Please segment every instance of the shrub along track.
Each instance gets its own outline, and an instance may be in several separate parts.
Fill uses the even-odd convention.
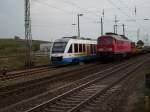
[[[52,90],[59,87],[63,85],[65,85],[72,82],[72,81],[79,80],[79,79],[84,77],[91,73],[93,73],[101,68],[101,69],[108,68],[106,67],[113,65],[111,64],[105,64],[93,63],[95,64],[91,64],[83,66],[79,66],[79,67],[75,69],[71,69],[70,71],[66,71],[56,74],[53,72],[52,71],[52,76],[50,73],[48,77],[42,79],[36,80],[31,81],[23,83],[24,84],[19,84],[6,87],[0,89],[0,104],[1,102],[0,108],[2,108],[21,101],[25,99],[27,99],[34,96],[45,92],[49,90]],[[89,70],[87,74],[87,69]],[[64,69],[68,69],[68,66],[67,68]]]
[[[85,112],[97,112],[102,111],[106,112],[111,111],[109,112],[113,111],[111,110],[116,111],[112,108],[108,108],[110,109],[105,108],[105,105],[100,105],[102,106],[96,105],[103,102],[104,98],[106,98],[106,96],[111,95],[117,91],[119,91],[122,86],[124,87],[125,86],[127,88],[129,86],[128,81],[132,75],[131,73],[135,71],[137,69],[144,63],[148,60],[149,60],[149,57],[145,57],[145,59],[136,60],[136,61],[128,63],[123,64],[115,69],[108,71],[101,76],[98,77],[98,76],[83,84],[66,92],[65,93],[53,98],[38,105],[24,112],[80,112],[78,111]],[[96,73],[96,75],[100,74],[101,73]],[[110,100],[108,99],[110,98],[106,99],[104,100]],[[127,83],[124,84],[124,81],[125,82]],[[117,95],[114,97],[118,97]]]
[[[70,82],[65,84],[67,85],[62,86],[63,87],[59,87],[60,85],[59,85],[53,89],[55,87],[53,87],[54,85],[52,84],[52,88],[47,87],[50,89],[49,90],[49,91],[47,90],[46,92],[36,96],[29,99],[24,100],[16,104],[9,106],[11,107],[5,107],[7,108],[0,110],[3,111],[18,112],[16,111],[20,112],[34,106],[39,105],[37,104],[44,102],[42,101],[47,101],[48,99],[52,99],[52,98],[64,93],[65,92],[69,91],[69,90],[77,87],[83,84],[85,84],[85,82],[90,82],[88,81],[96,79],[94,77],[104,76],[105,77],[104,75],[108,73],[106,72],[110,72],[117,68],[118,71],[119,67],[124,67],[122,66],[126,63],[121,63],[123,64],[115,65],[115,66],[110,68],[108,67],[103,67],[108,69],[105,70],[100,72],[98,72],[94,74],[90,73],[90,71],[88,71],[90,75],[91,74],[93,74],[89,76],[86,71],[87,71],[87,68],[82,74],[82,70],[80,68],[80,71],[73,74],[70,74],[68,76],[70,75],[70,78],[66,77],[62,77],[61,81],[65,82],[67,78],[67,80]],[[138,59],[134,60],[136,59],[130,60],[132,59],[128,60],[130,62],[137,61]],[[93,69],[96,69],[96,66],[94,66],[93,65]],[[57,83],[57,84],[61,84],[62,85],[62,83],[58,82]],[[83,73],[84,75],[84,77],[80,77],[82,76]],[[99,69],[99,66],[97,66],[97,69]],[[92,68],[92,67],[87,67],[90,69]],[[45,85],[42,84],[43,88]],[[70,83],[71,81],[75,81],[71,83]],[[85,75],[87,75],[86,79],[85,76]],[[65,81],[62,80],[66,79],[65,80]],[[73,80],[70,79],[72,78]],[[79,73],[79,77],[78,75]],[[50,84],[52,83],[50,83],[48,83]],[[57,88],[58,86],[59,88]],[[74,76],[76,77],[73,77]],[[74,79],[75,78],[77,79]]]

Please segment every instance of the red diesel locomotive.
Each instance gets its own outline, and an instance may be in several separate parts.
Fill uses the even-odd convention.
[[[101,57],[102,59],[105,58],[113,58],[126,57],[131,54],[132,50],[131,41],[126,38],[127,37],[122,36],[112,33],[106,33],[105,35],[101,36],[98,38],[97,49],[97,55]]]

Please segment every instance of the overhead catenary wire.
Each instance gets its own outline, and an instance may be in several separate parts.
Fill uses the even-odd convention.
[[[64,3],[72,5],[73,7],[77,7],[77,8],[82,10],[86,12],[84,13],[88,13],[91,14],[95,16],[99,16],[99,14],[95,13],[84,8],[79,6],[79,5],[73,2],[66,0],[59,0],[60,2],[64,2]]]
[[[107,0],[110,4],[112,4],[114,7],[116,7],[120,12],[123,12],[124,15],[131,18],[132,17],[127,14],[119,7],[113,2],[111,0]],[[135,18],[135,21],[132,22],[136,22],[136,25],[139,25],[142,28],[142,25],[140,23],[137,23],[137,20],[139,20],[137,19],[137,14],[136,13],[137,13],[137,8],[136,8],[135,16],[133,16]],[[135,17],[136,16],[136,17]],[[127,21],[126,22],[127,22]]]
[[[36,2],[37,2],[51,8],[54,8],[55,9],[63,12],[70,15],[74,15],[78,13],[76,12],[77,13],[73,12],[70,11],[66,10],[65,10],[61,8],[59,8],[54,5],[52,5],[42,1],[36,0]],[[88,20],[93,21],[93,23],[96,23],[96,20],[92,18],[83,16],[83,18],[84,18]]]
[[[45,2],[38,0],[34,0],[39,3],[47,6],[51,8],[54,8],[55,9],[63,12],[70,15],[74,15],[78,13],[76,12],[77,13],[73,12],[70,11],[66,10],[65,10],[61,8],[56,7],[55,5],[49,4]],[[87,13],[94,15],[95,17],[99,17],[101,15],[97,13],[93,13],[93,12],[83,8],[74,3],[70,1],[62,0],[64,1],[60,1],[66,3],[75,7],[79,8]],[[83,16],[82,18],[84,18],[88,20],[93,21],[93,23],[97,24],[97,23],[101,22],[90,17]],[[107,18],[105,18],[105,21],[110,22],[114,22],[112,21]]]
[[[85,12],[86,13],[93,15],[92,17],[84,16],[81,18],[85,18],[85,19],[90,21],[95,24],[101,23],[100,22],[100,21],[93,18],[95,16],[96,18],[99,14],[92,11],[90,11],[80,6],[78,6],[80,5],[73,2],[74,1],[62,0],[63,1],[59,0],[57,1],[63,2],[74,7],[76,7],[76,8],[81,10]],[[124,11],[121,7],[117,5],[111,0],[107,0],[107,1],[111,1],[112,2],[111,4],[121,12],[121,14],[125,15],[125,16],[130,18],[125,20],[120,20],[120,22],[135,22],[135,18],[134,20],[135,17],[133,15],[133,19],[131,15],[130,16],[127,14],[130,14],[125,12],[127,11]],[[39,3],[44,5],[48,4],[50,5],[47,7],[53,8],[55,9],[63,12],[70,15],[76,15],[77,13],[78,12],[74,12],[70,10],[66,10],[60,7],[55,6],[57,5],[46,3],[47,2],[42,1],[42,2]],[[112,20],[107,20],[106,16],[105,19],[105,24],[111,23],[115,22]],[[139,21],[143,19],[141,19],[136,19],[136,21]],[[44,4],[42,3],[44,2]]]
[[[108,2],[121,12],[122,12],[122,14],[128,17],[130,16],[127,14],[119,7],[113,2],[111,0],[107,0]]]

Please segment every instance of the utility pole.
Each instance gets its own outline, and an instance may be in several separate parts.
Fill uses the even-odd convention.
[[[32,66],[32,37],[31,28],[31,24],[30,9],[30,0],[24,0],[25,4],[25,37],[26,47],[26,51],[25,64],[26,68],[31,68]]]
[[[78,17],[78,38],[80,38],[80,25],[79,14],[77,15]]]
[[[116,32],[115,29],[115,25],[113,25],[114,34]]]
[[[101,37],[103,34],[103,20],[101,16]]]
[[[147,35],[146,33],[146,40],[145,38],[146,42],[145,42],[148,47],[149,45],[148,33]]]
[[[138,28],[137,31],[137,42],[139,40],[140,30],[140,28]]]
[[[118,34],[117,33],[117,25],[118,19],[117,21],[117,16],[115,16],[115,20],[114,33]]]
[[[125,37],[125,26],[126,25],[122,24],[123,28],[123,34]]]

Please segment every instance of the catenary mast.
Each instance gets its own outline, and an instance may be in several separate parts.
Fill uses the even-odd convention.
[[[31,24],[30,9],[30,0],[24,0],[25,4],[25,36],[26,48],[26,52],[25,65],[27,68],[31,68],[32,66],[32,37],[31,28]]]

